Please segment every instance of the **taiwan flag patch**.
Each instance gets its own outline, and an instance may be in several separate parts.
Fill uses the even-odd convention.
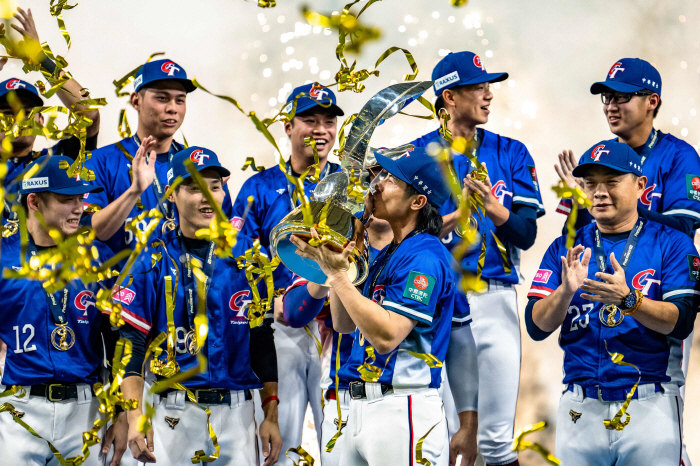
[[[428,305],[436,280],[434,277],[415,271],[410,271],[403,294],[403,297]]]

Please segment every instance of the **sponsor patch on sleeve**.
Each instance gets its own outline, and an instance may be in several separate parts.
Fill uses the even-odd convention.
[[[135,297],[135,292],[128,288],[119,288],[112,294],[112,298],[116,301],[120,302],[129,306],[133,301]]]
[[[231,223],[234,229],[238,230],[236,231],[241,231],[243,228],[244,224],[244,220],[240,217],[234,217],[231,219]]]
[[[403,297],[419,302],[423,304],[428,304],[436,281],[434,277],[414,271],[410,271],[404,290]]]
[[[533,184],[533,185],[538,192],[539,190],[539,185],[536,170],[534,165],[528,165],[527,167],[531,177]]]
[[[687,254],[689,273],[689,280],[695,282],[700,281],[700,257],[693,255],[689,254],[688,256]]]
[[[700,201],[700,176],[690,174],[686,174],[686,189],[687,199],[698,201]]]
[[[543,283],[546,284],[551,276],[553,272],[551,270],[543,269],[539,269],[536,273],[533,279],[533,282]]]

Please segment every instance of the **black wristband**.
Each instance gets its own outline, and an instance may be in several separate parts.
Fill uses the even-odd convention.
[[[53,75],[57,67],[56,63],[48,57],[49,56],[44,55],[44,59],[40,62],[41,67]]]

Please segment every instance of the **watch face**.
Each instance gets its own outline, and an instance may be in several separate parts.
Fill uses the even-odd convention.
[[[629,309],[633,307],[635,305],[636,301],[636,295],[634,291],[633,291],[625,298],[624,302],[625,308]]]

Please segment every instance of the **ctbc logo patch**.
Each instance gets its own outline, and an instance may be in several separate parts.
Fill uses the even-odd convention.
[[[230,318],[231,323],[246,322],[248,321],[245,312],[247,304],[251,303],[251,300],[245,298],[249,298],[251,293],[250,290],[244,290],[234,293],[231,297],[229,303],[229,307],[234,313]]]
[[[477,55],[475,55],[473,59],[473,61],[474,65],[484,71],[485,71],[485,69],[479,56]]]
[[[692,187],[697,191],[700,191],[700,177],[695,176],[695,177],[692,178],[691,183]]]
[[[609,154],[610,150],[604,150],[605,148],[605,144],[601,144],[597,146],[591,151],[591,158],[595,161],[599,161],[600,157],[605,154]]]
[[[700,271],[700,258],[698,257],[693,257],[692,261],[693,267],[696,271]]]
[[[231,223],[234,229],[241,232],[244,225],[244,220],[240,217],[234,217],[231,219]]]
[[[423,275],[419,275],[414,278],[414,286],[418,289],[422,291],[426,289],[429,285],[428,279]]]
[[[650,289],[653,284],[657,284],[660,286],[661,281],[659,280],[652,279],[655,273],[655,269],[646,269],[636,274],[633,278],[632,282],[632,286],[636,289],[641,290],[644,296],[648,296]]]
[[[313,87],[312,88],[309,93],[311,97],[318,101],[320,101],[324,99],[325,95],[329,94],[328,93],[327,89]]]
[[[625,69],[621,67],[621,62],[616,62],[611,68],[609,72],[609,77],[610,79],[614,79],[618,71],[619,72],[624,72]]]
[[[641,203],[646,206],[650,209],[652,203],[653,197],[660,197],[660,193],[655,193],[653,192],[657,185],[653,184],[645,189],[640,199]]]
[[[136,295],[134,291],[128,288],[120,288],[112,294],[112,298],[116,301],[120,302],[129,306],[133,301]]]
[[[512,192],[507,191],[507,187],[505,182],[503,180],[499,180],[492,188],[491,191],[492,195],[498,199],[501,204],[503,204],[504,199],[506,195],[512,196]]]
[[[180,68],[177,67],[174,62],[170,61],[163,63],[161,67],[161,71],[168,74],[168,76],[174,76],[175,72],[179,72]]]
[[[382,306],[383,302],[383,301],[386,296],[386,289],[384,285],[377,285],[379,286],[375,286],[372,296],[372,301]]]
[[[546,283],[547,283],[553,272],[551,270],[545,269],[539,269],[536,273],[533,279],[533,282]]]
[[[199,166],[201,166],[205,164],[206,159],[208,159],[209,155],[204,153],[202,149],[196,149],[191,153],[190,158],[191,161]]]
[[[22,88],[26,88],[26,85],[19,80],[20,79],[15,78],[10,80],[6,83],[6,89],[13,90],[21,89]]]

